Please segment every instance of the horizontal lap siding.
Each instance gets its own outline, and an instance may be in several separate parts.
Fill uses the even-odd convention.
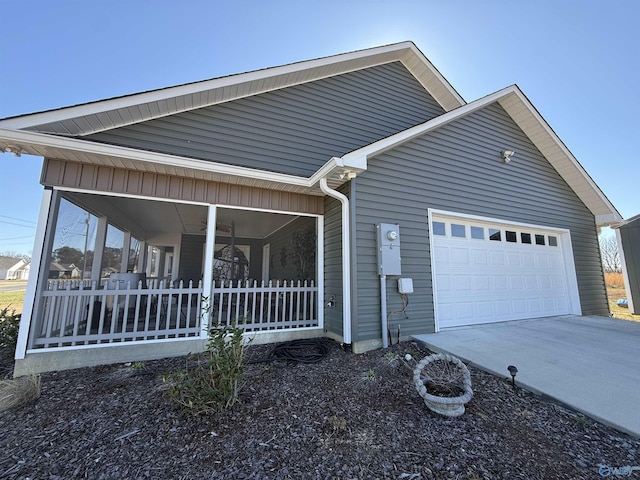
[[[392,63],[233,101],[178,114],[87,136],[89,140],[235,165],[303,176],[310,176],[333,156],[338,156],[440,115],[445,112],[400,63]]]
[[[499,105],[495,104],[404,144],[370,160],[368,170],[356,178],[357,204],[358,295],[359,299],[358,340],[380,337],[379,290],[375,251],[375,224],[382,222],[399,223],[401,236],[402,276],[414,278],[414,293],[409,295],[409,319],[399,316],[392,317],[392,324],[402,323],[402,332],[408,334],[433,331],[434,323],[427,213],[428,208],[438,209],[513,221],[570,229],[583,314],[608,315],[608,309],[600,262],[596,227],[593,215]],[[398,310],[399,298],[395,282],[388,285],[389,310]],[[507,149],[516,151],[510,164],[502,162],[500,152]]]

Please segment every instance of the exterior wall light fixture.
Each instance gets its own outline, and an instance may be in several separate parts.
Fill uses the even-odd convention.
[[[511,156],[515,154],[515,152],[511,150],[505,150],[501,152],[502,154],[502,158],[504,162],[505,163],[509,163],[511,160]]]

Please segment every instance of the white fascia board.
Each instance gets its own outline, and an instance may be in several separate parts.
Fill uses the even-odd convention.
[[[312,186],[309,178],[277,173],[201,160],[192,159],[178,156],[151,152],[124,147],[31,132],[0,129],[0,144],[23,147],[25,153],[29,153],[28,149],[29,145],[52,147],[72,151],[98,155],[113,156],[148,163],[152,163],[205,171],[234,176],[252,178],[277,183],[306,187]]]
[[[262,87],[254,89],[247,93],[226,99],[227,101],[244,96],[257,94],[345,73],[394,61],[406,61],[406,53],[410,52],[418,58],[439,81],[440,86],[446,90],[463,105],[464,101],[444,78],[417,48],[412,42],[408,41],[389,45],[305,61],[207,80],[104,100],[9,118],[0,121],[0,128],[13,129],[24,129],[41,125],[157,102],[179,97],[261,80]],[[301,72],[319,69],[310,77],[296,75]],[[263,81],[274,77],[283,77],[284,83]],[[193,109],[192,105],[180,110],[173,110],[165,114],[173,114]],[[321,70],[332,65],[336,68]],[[207,105],[197,105],[198,108]]]
[[[640,214],[633,217],[615,222],[614,224],[608,225],[612,228],[617,229],[636,221],[640,218]]]
[[[416,58],[419,59],[422,64],[428,68],[431,73],[439,82],[451,96],[453,103],[456,107],[464,105],[467,103],[462,97],[445,78],[439,71],[417,47],[413,42],[405,42],[409,44],[409,49]],[[450,106],[443,105],[447,111],[451,110]],[[403,63],[410,63],[405,57]]]

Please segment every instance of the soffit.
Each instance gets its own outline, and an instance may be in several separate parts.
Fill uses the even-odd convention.
[[[100,101],[54,110],[0,120],[0,128],[11,129],[21,129],[67,136],[82,136],[169,115],[288,87],[396,61],[402,62],[424,87],[445,110],[449,111],[465,103],[463,99],[411,41],[260,70]]]

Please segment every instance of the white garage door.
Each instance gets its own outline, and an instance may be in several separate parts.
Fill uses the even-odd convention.
[[[565,256],[571,254],[570,242],[563,241],[562,235],[570,235],[560,230],[541,227],[516,225],[504,222],[432,215],[432,252],[435,287],[436,319],[438,328],[576,313],[577,283],[573,272],[567,273],[567,268],[573,268],[573,259],[567,262]]]

